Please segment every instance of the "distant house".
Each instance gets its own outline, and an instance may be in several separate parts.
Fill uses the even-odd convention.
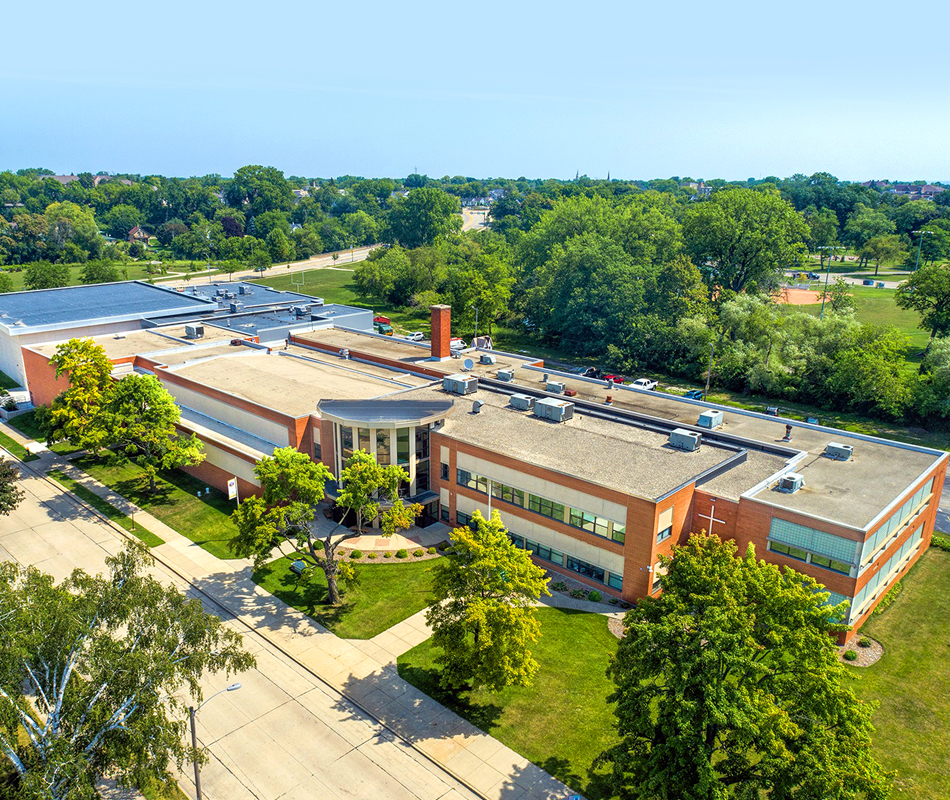
[[[52,176],[43,176],[43,180],[44,179],[48,178],[56,181],[62,185],[66,186],[75,181],[79,181],[79,177],[76,175],[54,175]]]
[[[945,190],[945,187],[928,184],[921,185],[909,184],[894,184],[891,188],[887,190],[889,193],[907,197],[912,200],[933,200],[936,195]]]
[[[301,198],[309,197],[309,191],[306,189],[293,189],[292,191],[298,202]]]
[[[704,181],[691,181],[683,184],[682,187],[693,192],[693,197],[704,196],[708,196],[712,191],[712,187],[705,184]]]
[[[128,179],[123,179],[117,178],[107,175],[97,175],[93,177],[93,186],[97,187],[104,182],[115,181],[128,186],[132,186],[133,182]],[[42,176],[40,179],[50,178],[65,186],[79,180],[79,176],[73,174],[69,175],[64,175]]]
[[[133,186],[132,181],[128,179],[117,178],[107,175],[96,175],[93,179],[93,186],[98,187],[101,183],[114,181],[127,186]]]
[[[135,243],[137,242],[147,246],[149,241],[150,235],[139,226],[136,226],[129,231],[128,237],[129,243]]]

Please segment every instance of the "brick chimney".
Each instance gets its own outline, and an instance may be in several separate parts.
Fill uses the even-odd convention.
[[[450,341],[451,337],[451,305],[434,305],[430,307],[431,317],[431,356],[433,360],[443,360],[451,357]]]

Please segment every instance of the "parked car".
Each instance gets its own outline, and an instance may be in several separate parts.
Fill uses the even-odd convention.
[[[374,322],[374,328],[376,333],[388,336],[393,336],[394,331],[391,325],[384,323],[378,322]]]
[[[382,315],[378,315],[373,318],[373,322],[376,323],[390,325],[391,323],[391,319]]]
[[[658,381],[645,378],[640,378],[631,383],[632,387],[644,390],[655,391],[658,386]]]
[[[862,285],[867,286],[873,286],[874,284],[875,283],[873,279],[863,279],[862,281]]]
[[[599,378],[601,373],[599,369],[595,367],[589,367],[581,373],[583,377],[594,378]]]
[[[608,374],[603,376],[603,380],[614,383],[621,384],[625,383],[625,379],[622,375]]]
[[[468,347],[467,343],[462,339],[458,337],[455,337],[450,340],[450,350],[462,350]]]
[[[421,332],[413,332],[408,334],[405,338],[410,341],[416,342],[424,340],[424,334]]]
[[[820,280],[821,276],[819,274],[812,272],[808,272],[807,275],[808,279],[813,280]]]
[[[781,410],[777,407],[771,406],[766,408],[765,414],[771,416],[779,416]]]
[[[687,391],[684,395],[685,399],[696,400],[704,400],[704,394],[703,390],[696,389],[692,389]]]

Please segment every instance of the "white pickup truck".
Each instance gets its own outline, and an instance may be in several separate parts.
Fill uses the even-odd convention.
[[[658,381],[645,378],[639,378],[632,382],[630,385],[635,388],[652,391],[656,390],[658,385]]]

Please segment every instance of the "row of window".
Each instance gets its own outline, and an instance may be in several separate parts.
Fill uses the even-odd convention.
[[[852,618],[859,616],[865,609],[880,593],[896,572],[900,571],[912,557],[923,537],[923,526],[917,529],[855,596],[852,605]]]
[[[409,463],[413,440],[416,459],[427,459],[429,455],[429,426],[417,426],[413,437],[411,428],[400,428],[395,430],[395,449],[396,461],[392,462],[393,450],[393,430],[382,428],[375,430],[375,450],[378,463],[382,465],[396,464],[405,465]],[[341,454],[344,462],[352,455],[353,451],[362,449],[366,452],[373,452],[373,438],[371,429],[340,426]]]
[[[490,495],[504,501],[596,535],[621,543],[625,541],[625,526],[582,510],[568,507],[562,504],[501,483],[463,469],[457,469],[457,483],[475,491]],[[448,476],[448,466],[442,463],[442,476]]]
[[[904,526],[919,512],[919,508],[930,496],[933,490],[934,480],[932,480],[923,486],[910,498],[864,543],[860,567],[865,568],[875,561],[887,547],[891,539],[900,535]]]
[[[856,565],[860,546],[859,542],[811,528],[800,524],[777,518],[771,520],[769,535],[769,549],[840,572],[850,574],[852,567]],[[827,566],[835,561],[836,567]],[[807,555],[800,555],[801,551],[805,551]],[[780,550],[776,545],[785,547]],[[847,568],[841,570],[842,565]]]
[[[595,581],[605,584],[616,590],[622,590],[622,576],[607,571],[602,568],[582,560],[516,534],[509,532],[509,538],[519,548],[527,550],[537,557],[559,566],[564,567]],[[458,510],[456,516],[458,525],[472,526],[472,516]],[[449,522],[450,518],[449,510],[444,504],[441,508],[441,517],[443,521]]]
[[[816,565],[842,574],[849,575],[852,568],[851,564],[836,560],[795,547],[777,542],[768,541],[768,549],[773,552],[779,553],[791,558]]]

